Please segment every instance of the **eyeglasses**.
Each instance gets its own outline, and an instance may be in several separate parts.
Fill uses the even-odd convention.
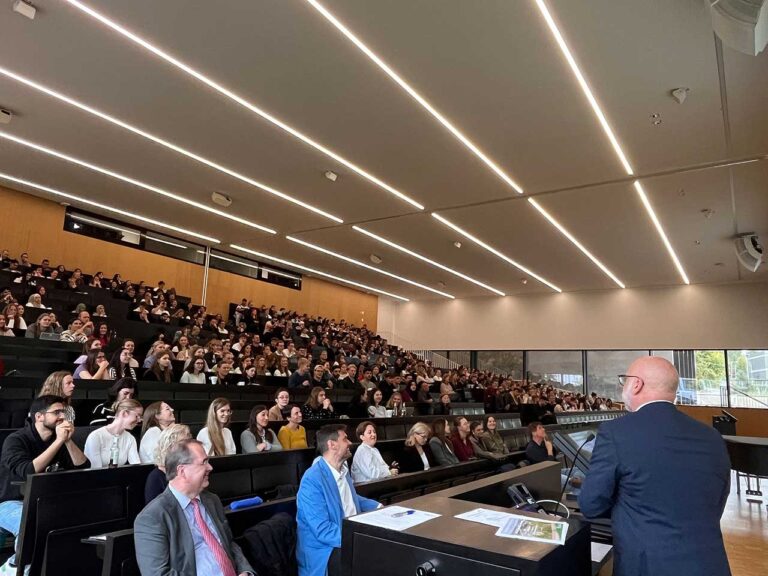
[[[643,379],[639,377],[634,375],[625,374],[621,374],[617,376],[619,383],[619,384],[622,388],[627,382],[629,378],[636,378],[642,383],[640,384],[644,384],[644,383]]]
[[[62,416],[66,415],[67,410],[63,409],[57,409],[55,410],[45,411],[44,414],[52,414],[58,417],[58,416]]]

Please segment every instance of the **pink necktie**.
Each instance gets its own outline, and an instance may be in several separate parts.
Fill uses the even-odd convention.
[[[191,502],[193,509],[195,520],[205,542],[213,554],[217,562],[221,569],[222,576],[237,576],[230,560],[226,552],[215,536],[208,527],[201,513],[199,503],[197,499],[193,499]]]

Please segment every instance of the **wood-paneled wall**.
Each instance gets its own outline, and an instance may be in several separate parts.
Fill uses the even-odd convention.
[[[730,408],[726,408],[727,411],[735,416],[738,420],[736,426],[737,434],[743,436],[764,437],[768,437],[768,409]],[[683,406],[678,406],[678,409],[690,416],[710,426],[712,425],[712,416],[721,415],[721,408],[715,407]]]
[[[4,222],[0,229],[0,249],[8,249],[15,258],[25,250],[35,263],[47,257],[53,265],[64,264],[69,270],[78,267],[90,275],[100,270],[110,277],[118,272],[125,278],[136,282],[143,280],[152,285],[162,280],[180,294],[191,297],[194,303],[200,303],[202,296],[204,271],[202,266],[86,237],[63,230],[65,208],[57,203],[0,186],[0,205],[5,215]],[[210,270],[207,297],[208,310],[226,315],[229,302],[238,302],[243,298],[248,298],[256,305],[271,304],[315,315],[346,320],[358,326],[365,322],[372,331],[377,328],[378,297],[314,278],[304,277],[301,292],[217,270]]]

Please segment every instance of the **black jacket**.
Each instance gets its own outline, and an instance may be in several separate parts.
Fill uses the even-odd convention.
[[[415,447],[406,446],[398,460],[400,472],[417,472],[424,471],[424,465],[421,457]],[[430,449],[429,445],[423,445],[423,449],[431,468],[438,465]]]
[[[33,460],[45,451],[55,440],[55,433],[46,441],[42,440],[31,422],[27,420],[25,427],[9,435],[3,444],[0,459],[0,502],[11,500],[23,500],[19,486],[10,484],[14,481],[25,481],[28,475],[36,473],[33,464]],[[84,463],[78,466],[73,464],[66,446],[63,445],[48,466],[58,464],[58,468],[62,470],[83,469],[90,467],[90,462],[86,459]]]

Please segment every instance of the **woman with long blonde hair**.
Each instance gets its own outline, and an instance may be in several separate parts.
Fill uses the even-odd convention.
[[[47,377],[42,386],[38,396],[48,395],[52,395],[60,397],[65,400],[65,411],[66,409],[65,419],[70,422],[75,422],[75,411],[71,404],[71,400],[75,387],[73,376],[69,371],[57,371],[52,373]]]
[[[236,454],[236,448],[231,431],[227,428],[232,413],[230,401],[226,398],[219,397],[213,400],[209,406],[206,423],[206,427],[202,428],[197,436],[197,440],[202,443],[208,455],[215,456],[220,456]]]

